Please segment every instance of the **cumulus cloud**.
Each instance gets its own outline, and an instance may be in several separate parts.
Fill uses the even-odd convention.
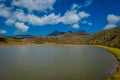
[[[52,13],[48,15],[44,15],[43,17],[39,17],[32,14],[33,15],[28,14],[30,15],[27,15],[28,22],[33,25],[43,26],[44,25],[53,24],[57,24],[58,23],[57,19],[59,19],[60,15],[56,15],[53,13]]]
[[[119,22],[120,24],[120,16],[115,15],[113,14],[109,14],[107,17],[108,24],[103,28],[106,29],[110,29],[118,26],[117,25]]]
[[[115,24],[119,22],[120,20],[120,16],[117,16],[113,14],[110,14],[110,16],[109,14],[107,18],[108,22],[108,23],[113,24]]]
[[[23,23],[19,22],[16,22],[15,25],[17,29],[17,31],[19,31],[21,33],[27,32],[29,28],[28,26]]]
[[[16,20],[20,20],[18,21],[25,23],[23,22],[27,22],[33,25],[41,26],[49,24],[57,24],[58,23],[57,19],[61,16],[59,15],[55,15],[54,13],[48,14],[50,15],[45,15],[41,17],[37,16],[33,14],[25,14],[23,11],[19,10],[21,11],[17,11],[13,14],[13,18],[16,22]]]
[[[73,24],[72,27],[76,29],[80,28],[79,27],[79,25],[77,24]]]
[[[91,15],[83,11],[82,12],[78,12],[75,10],[70,10],[72,11],[67,11],[64,16],[59,19],[59,21],[65,24],[73,24],[77,23],[81,20],[90,16]]]
[[[7,17],[9,16],[9,12],[7,10],[3,9],[0,8],[0,16]]]
[[[66,24],[73,24],[79,21],[80,19],[79,15],[75,12],[77,11],[67,11],[63,17],[62,15],[61,19],[60,17],[58,21],[63,23]]]
[[[109,24],[105,26],[104,29],[109,29],[114,28],[118,25],[114,24]]]
[[[79,27],[78,23],[82,20],[89,17],[90,15],[90,14],[84,11],[79,11],[79,8],[83,7],[82,6],[77,4],[73,4],[70,8],[70,10],[67,10],[62,17],[60,13],[58,14],[54,14],[56,13],[52,12],[46,15],[45,13],[43,16],[40,16],[36,15],[32,12],[31,11],[41,11],[52,10],[53,8],[53,6],[56,1],[57,0],[12,0],[12,7],[14,8],[10,9],[12,8],[7,8],[5,5],[1,4],[0,7],[0,16],[5,17],[6,19],[5,24],[8,25],[14,25],[17,29],[16,33],[17,32],[23,32],[23,33],[28,31],[29,30],[29,26],[25,25],[25,23],[29,23],[31,25],[42,26],[46,25],[50,25],[62,23],[65,24],[70,25],[74,28],[79,28]],[[30,12],[26,13],[23,11],[25,10],[21,8],[25,8],[29,10]],[[12,9],[16,8],[13,6],[17,6],[18,7],[14,10]],[[18,8],[19,6],[19,10]]]
[[[9,19],[5,21],[6,26],[7,25],[11,25],[14,24],[15,21],[13,19]]]
[[[0,34],[6,34],[8,32],[5,30],[0,30]]]
[[[12,5],[14,6],[23,7],[21,8],[26,8],[30,11],[36,10],[39,11],[44,11],[48,9],[52,10],[53,8],[53,6],[56,0],[13,0]]]
[[[0,16],[8,18],[9,17],[11,13],[9,8],[5,7],[4,3],[3,5],[2,3],[0,6]]]
[[[25,23],[23,22],[27,22],[33,25],[42,26],[50,24],[56,24],[60,23],[67,24],[73,24],[77,23],[82,19],[86,18],[90,16],[91,15],[83,11],[79,12],[78,12],[75,10],[71,10],[67,11],[63,16],[59,15],[61,14],[57,15],[54,13],[48,14],[50,15],[45,15],[41,17],[37,16],[33,14],[26,14],[21,10],[19,10],[15,12],[14,11],[12,19],[8,19],[6,22],[6,24],[10,24],[14,22],[20,20],[18,21]]]
[[[13,13],[13,17],[11,17],[15,20],[17,20],[21,21],[26,22],[27,20],[26,14],[21,10],[18,10]]]
[[[81,12],[79,12],[80,19],[81,18],[86,18],[90,16],[91,15],[83,11]]]
[[[67,11],[63,16],[57,15],[56,15],[53,13],[52,13],[48,15],[44,15],[43,17],[39,17],[35,15],[31,14],[33,15],[29,14],[25,17],[24,16],[24,20],[20,19],[18,20],[22,21],[26,21],[25,20],[31,24],[41,26],[49,24],[56,24],[60,23],[67,24],[74,24],[78,22],[82,19],[89,17],[89,14],[85,12],[82,11],[82,12],[77,13],[76,11],[72,10],[71,11]]]

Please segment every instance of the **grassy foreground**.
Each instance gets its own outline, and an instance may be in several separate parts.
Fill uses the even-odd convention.
[[[114,48],[103,46],[96,46],[104,49],[105,49],[112,53],[117,59],[119,62],[120,63],[120,49]],[[120,64],[119,65],[117,68],[117,71],[107,80],[120,80]]]

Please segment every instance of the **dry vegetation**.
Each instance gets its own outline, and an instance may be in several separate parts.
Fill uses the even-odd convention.
[[[83,34],[73,33],[67,33],[62,35],[54,36],[37,36],[31,37],[27,38],[29,37],[18,39],[17,39],[9,37],[5,37],[1,36],[0,39],[0,44],[2,45],[6,44],[7,45],[26,45],[31,44],[29,45],[34,44],[39,45],[47,43],[61,44],[65,44],[80,45],[100,45],[112,47],[116,48],[120,48],[120,27],[116,28],[110,30],[106,30],[90,35]]]

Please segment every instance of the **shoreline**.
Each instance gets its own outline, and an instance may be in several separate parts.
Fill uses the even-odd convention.
[[[84,45],[80,44],[58,44],[54,43],[50,44],[51,43],[47,43],[43,44],[4,44],[0,45],[1,46],[92,46],[90,45],[86,45],[82,44]]]
[[[109,80],[120,80],[120,49],[116,48],[109,47],[105,46],[101,46],[97,45],[96,47],[102,48],[108,51],[115,56],[117,60],[119,63],[117,67],[116,72],[111,75],[108,79]]]
[[[109,47],[105,46],[97,45],[86,45],[82,44],[84,45],[76,44],[50,44],[46,43],[48,44],[19,44],[21,45],[15,44],[17,45],[13,44],[8,44],[10,45],[4,44],[0,45],[0,47],[3,46],[27,46],[25,47],[30,46],[92,46],[100,48],[102,48],[108,51],[115,56],[117,60],[119,63],[115,73],[111,74],[110,78],[109,76],[108,79],[109,80],[120,80],[120,49],[116,48]]]

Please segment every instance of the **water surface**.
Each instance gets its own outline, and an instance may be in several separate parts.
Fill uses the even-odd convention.
[[[16,47],[18,46],[13,47],[7,46],[9,47],[0,47],[0,80],[102,80],[109,76],[109,75],[115,71],[117,65],[117,61],[115,57],[112,54],[105,50],[100,48],[85,46],[73,46],[69,47],[61,46],[54,47],[56,46],[49,46],[31,47]]]

